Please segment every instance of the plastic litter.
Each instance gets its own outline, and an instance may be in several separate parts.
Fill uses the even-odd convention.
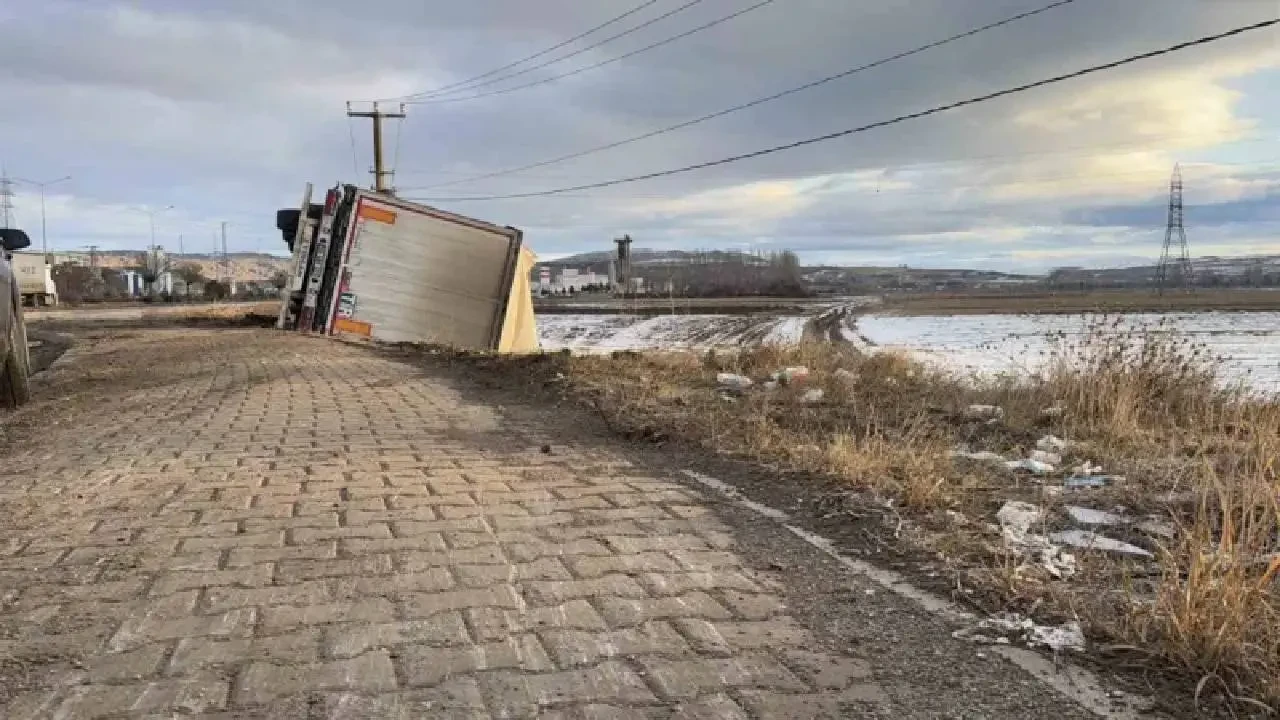
[[[1036,444],[1036,448],[1043,451],[1058,453],[1064,452],[1068,446],[1068,442],[1054,435],[1045,435],[1038,440]]]
[[[1033,450],[1029,456],[1030,459],[1050,465],[1055,466],[1059,465],[1062,461],[1062,457],[1058,453],[1041,450]]]
[[[754,384],[751,379],[742,375],[731,373],[719,373],[716,378],[719,385],[723,387],[738,390],[743,390],[749,388]]]
[[[1147,558],[1153,557],[1152,553],[1144,549],[1128,543],[1103,536],[1091,531],[1076,529],[1052,533],[1049,537],[1051,541],[1074,547],[1091,550],[1097,550]]]
[[[795,366],[786,368],[773,374],[772,379],[784,385],[797,384],[801,383],[807,380],[809,376],[809,368],[801,366]]]
[[[993,452],[987,451],[970,452],[965,450],[953,450],[949,455],[954,458],[963,458],[976,461],[989,462],[1000,462],[1002,463],[1006,461],[1003,456]]]
[[[1066,506],[1066,511],[1072,521],[1080,525],[1109,526],[1124,525],[1130,522],[1128,518],[1117,514],[1079,506]]]
[[[1102,474],[1103,470],[1102,466],[1098,465],[1094,465],[1091,461],[1086,460],[1083,464],[1073,467],[1073,474],[1083,476],[1097,475]]]
[[[972,419],[1003,419],[1005,415],[1003,408],[991,405],[974,404],[967,407],[964,412],[965,417]]]
[[[1031,619],[1015,613],[1000,613],[992,617],[984,619],[972,626],[954,631],[952,637],[981,643],[1006,645],[1015,642],[1023,642],[1032,647],[1041,646],[1049,647],[1055,651],[1068,650],[1083,651],[1086,643],[1082,629],[1078,622],[1072,621],[1060,626],[1038,625]]]
[[[1008,469],[1016,471],[1019,470],[1025,470],[1038,475],[1048,474],[1054,472],[1055,468],[1053,465],[1036,459],[1019,460],[1007,461],[1005,464]]]
[[[1122,482],[1125,479],[1121,476],[1105,475],[1073,475],[1066,478],[1063,483],[1065,487],[1072,488],[1080,488],[1105,487],[1114,483]]]
[[[1076,573],[1076,558],[1052,543],[1046,536],[1030,532],[1032,526],[1042,519],[1042,512],[1040,508],[1029,503],[1018,501],[1007,501],[997,513],[1001,533],[1007,545],[1056,578],[1068,578]]]
[[[800,400],[801,404],[810,405],[820,403],[824,398],[825,394],[823,390],[819,388],[806,391],[801,397]]]

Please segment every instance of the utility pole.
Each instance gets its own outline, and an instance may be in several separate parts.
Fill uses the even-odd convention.
[[[405,104],[401,103],[397,112],[390,112],[381,110],[378,102],[373,102],[371,111],[354,111],[348,101],[347,106],[347,114],[349,118],[368,118],[372,120],[373,131],[374,177],[374,190],[381,193],[394,194],[394,190],[387,184],[387,178],[394,174],[394,170],[386,170],[383,155],[383,143],[382,120],[387,118],[396,119],[402,119],[406,117]]]
[[[54,180],[42,182],[19,178],[15,178],[17,181],[37,186],[40,192],[41,226],[42,251],[46,258],[46,263],[49,251],[47,239],[46,206],[45,197],[46,199],[46,187],[62,182],[71,180],[72,176],[65,176]]]
[[[0,224],[7,230],[10,226],[13,208],[13,201],[14,193],[12,188],[13,182],[1,168],[0,170]]]
[[[223,280],[227,285],[229,292],[231,283],[230,270],[230,262],[227,247],[227,240],[226,236],[227,222],[223,221],[221,224],[221,245],[223,272]]]

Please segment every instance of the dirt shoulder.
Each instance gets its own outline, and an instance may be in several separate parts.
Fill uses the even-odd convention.
[[[1231,511],[1225,497],[1197,491],[1203,468],[1240,481],[1239,489],[1261,487],[1244,463],[1239,428],[1174,428],[1153,439],[1148,429],[1114,444],[1089,434],[1075,407],[1050,415],[1052,396],[1013,388],[969,388],[937,379],[908,361],[890,357],[869,359],[830,345],[795,349],[763,349],[731,357],[618,353],[611,357],[458,358],[444,353],[423,355],[430,366],[465,375],[480,390],[548,409],[573,426],[597,425],[613,436],[674,465],[712,474],[753,500],[787,512],[791,521],[833,540],[841,552],[905,574],[916,584],[984,616],[1012,613],[1046,627],[1083,624],[1091,650],[1071,657],[1096,669],[1125,693],[1152,694],[1159,712],[1176,717],[1246,716],[1266,679],[1236,677],[1225,693],[1209,666],[1229,677],[1250,652],[1245,628],[1268,625],[1275,603],[1266,585],[1275,575],[1265,564],[1198,566],[1192,546],[1225,531],[1212,518]],[[998,513],[1009,501],[1033,505],[1039,514],[1032,533],[1092,532],[1150,553],[1143,558],[1067,547],[1075,564],[1062,578],[1045,572],[1040,559],[1004,542]],[[1125,478],[1077,491],[1063,488],[1069,469],[1043,478],[998,467],[989,460],[953,456],[957,445],[1013,459],[1029,457],[1044,436],[1055,434],[1074,440],[1061,462],[1066,467],[1096,461]],[[1117,528],[1076,526],[1067,513],[1069,506],[1121,511],[1135,523]],[[758,387],[761,370],[806,363],[814,372],[808,383],[768,390]],[[733,393],[717,387],[717,373],[734,371],[757,377],[757,389]],[[1243,557],[1272,541],[1263,527],[1258,535],[1232,537],[1234,557]],[[1262,588],[1224,616],[1228,587]],[[1211,656],[1182,644],[1212,630],[1219,643]],[[1003,404],[1001,417],[965,415],[964,408],[985,401]],[[1194,606],[1181,610],[1166,603],[1194,594]],[[1196,623],[1182,639],[1171,635],[1177,622]],[[823,390],[826,398],[811,404],[803,399],[810,390]],[[1100,393],[1099,378],[1082,378],[1083,387]],[[851,389],[839,370],[857,376]],[[1158,398],[1176,391],[1149,388]],[[1270,408],[1248,409],[1261,419]],[[1139,519],[1157,530],[1137,530]],[[1219,411],[1197,406],[1206,417]]]

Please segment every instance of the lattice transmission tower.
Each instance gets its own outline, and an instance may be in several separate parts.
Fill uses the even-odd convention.
[[[1170,194],[1166,232],[1160,261],[1157,270],[1157,287],[1162,294],[1167,288],[1181,287],[1190,288],[1193,283],[1193,274],[1184,226],[1183,181],[1179,163],[1175,165],[1170,183]]]

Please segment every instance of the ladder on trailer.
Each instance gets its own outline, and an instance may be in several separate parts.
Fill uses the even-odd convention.
[[[293,293],[301,291],[310,254],[313,222],[309,217],[310,206],[313,187],[311,183],[307,183],[304,192],[300,207],[299,219],[295,232],[288,278],[286,285],[281,292],[281,303],[276,325],[277,329],[285,329],[290,327],[290,310]]]
[[[310,269],[306,281],[306,289],[299,318],[298,329],[304,332],[311,332],[313,328],[318,300],[323,285],[333,231],[334,219],[339,201],[342,196],[341,185],[327,192],[323,212],[311,257]]]

